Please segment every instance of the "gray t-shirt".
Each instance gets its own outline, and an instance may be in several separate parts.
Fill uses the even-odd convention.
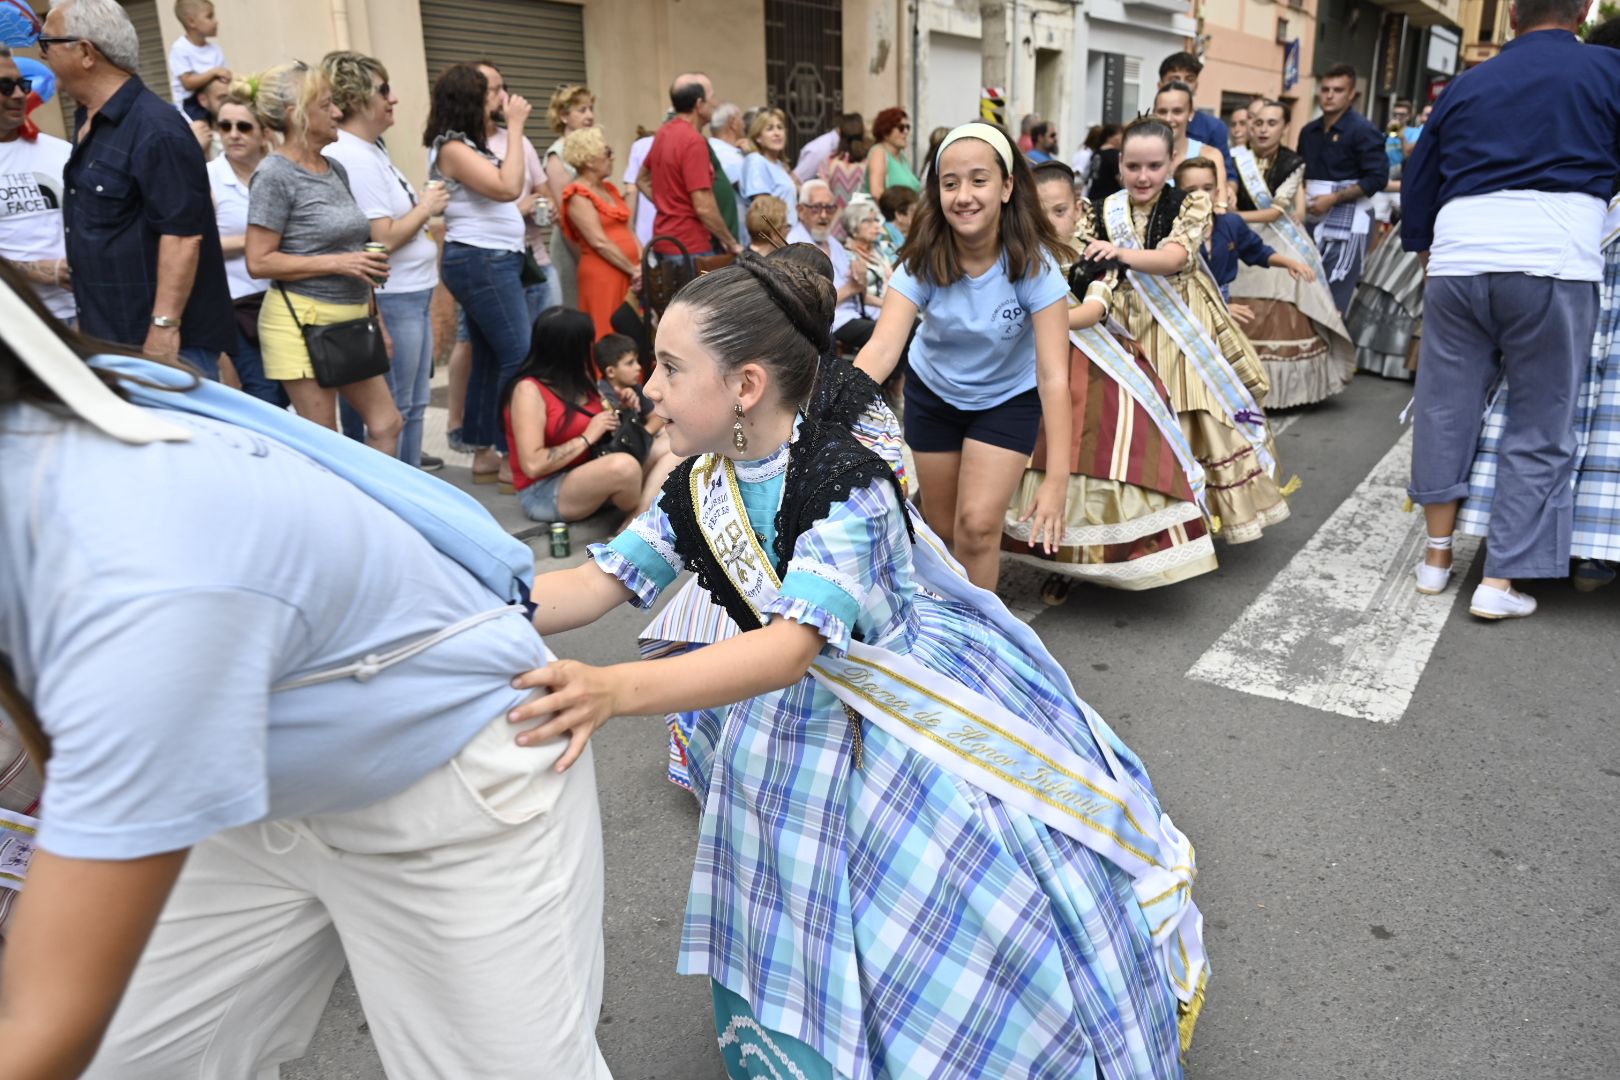
[[[278,232],[282,238],[280,250],[290,255],[316,256],[360,251],[371,238],[370,224],[350,192],[342,164],[329,160],[326,173],[315,173],[278,154],[271,154],[257,167],[250,184],[248,223]],[[352,277],[332,275],[286,283],[287,290],[321,301],[343,304],[367,303],[370,291],[366,284]]]

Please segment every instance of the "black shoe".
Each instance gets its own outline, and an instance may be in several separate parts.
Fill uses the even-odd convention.
[[[419,457],[419,462],[418,466],[421,470],[429,472],[436,472],[442,470],[445,464],[444,460],[438,457],[423,452]]]

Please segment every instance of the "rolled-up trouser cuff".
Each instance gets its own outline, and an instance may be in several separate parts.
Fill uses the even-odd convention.
[[[1469,494],[1469,485],[1466,481],[1451,486],[1430,491],[1422,491],[1409,487],[1408,494],[1414,503],[1425,506],[1463,500]]]

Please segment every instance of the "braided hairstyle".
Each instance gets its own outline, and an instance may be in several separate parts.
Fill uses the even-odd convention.
[[[1136,119],[1125,127],[1121,140],[1121,153],[1128,142],[1140,138],[1158,138],[1164,142],[1168,154],[1174,154],[1175,138],[1173,129],[1161,119],[1151,116],[1144,116]]]
[[[730,266],[695,278],[678,292],[671,304],[691,307],[699,340],[727,373],[753,361],[767,369],[787,407],[799,408],[809,400],[815,384],[819,358],[831,348],[831,327],[835,294],[824,277],[794,259],[766,258],[745,250]]]

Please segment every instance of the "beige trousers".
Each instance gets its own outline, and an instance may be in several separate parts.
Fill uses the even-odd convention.
[[[390,1080],[569,1078],[611,1080],[594,1038],[603,984],[603,853],[592,753],[561,776],[550,770],[566,744],[530,749],[512,744],[516,730],[502,718],[483,730],[457,757],[400,794],[358,811],[241,827],[194,847],[88,1077],[94,1080],[277,1080],[280,1064],[304,1056],[345,960],[352,970],[371,1033]]]

